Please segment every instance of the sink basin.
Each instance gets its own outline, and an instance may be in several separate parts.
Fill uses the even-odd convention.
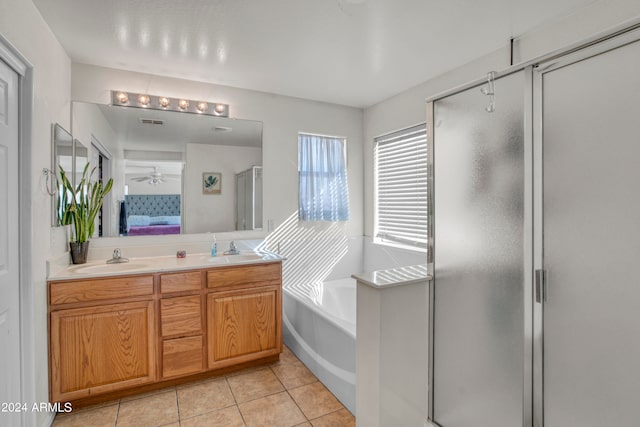
[[[206,261],[211,264],[230,264],[246,262],[262,259],[263,257],[262,255],[251,252],[241,252],[240,254],[234,255],[222,255],[215,257],[205,257]]]
[[[224,264],[228,263],[227,257],[223,256],[217,256],[215,257],[210,257],[208,258],[208,262],[212,264]]]
[[[261,259],[263,258],[263,256],[258,254],[252,253],[240,253],[242,254],[234,255],[230,255],[224,256],[229,259],[228,260],[229,263],[242,262],[251,261]]]
[[[144,269],[150,267],[151,264],[144,262],[131,261],[126,263],[104,264],[85,264],[72,267],[69,270],[75,273],[82,274],[94,274],[111,273],[132,272]]]

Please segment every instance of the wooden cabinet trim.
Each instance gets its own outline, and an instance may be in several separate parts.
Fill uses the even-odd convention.
[[[145,296],[152,296],[154,292],[154,275],[145,275],[143,276],[129,276],[72,281],[49,282],[49,290],[50,304],[54,305],[74,303],[78,303]]]

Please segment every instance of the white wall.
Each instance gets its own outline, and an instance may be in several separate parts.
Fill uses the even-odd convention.
[[[504,48],[433,79],[427,81],[368,108],[364,112],[363,132],[364,186],[364,233],[369,236],[373,235],[374,214],[373,191],[373,138],[383,134],[425,122],[426,118],[425,99],[484,76],[491,70],[501,71],[509,67],[509,46],[505,43]],[[556,21],[518,37],[515,44],[515,62],[524,62],[574,43],[640,17],[640,2],[636,0],[608,0],[594,2],[588,7],[564,19]]]
[[[235,174],[248,169],[252,166],[260,166],[262,162],[262,149],[254,147],[237,147],[218,145],[194,144],[187,144],[184,193],[185,233],[200,233],[212,231],[230,231],[235,230],[236,192]],[[203,194],[202,187],[203,172],[218,172],[222,173],[220,194]]]
[[[351,211],[351,219],[344,228],[347,235],[362,235],[363,228],[362,113],[361,109],[282,96],[204,83],[73,63],[72,68],[72,88],[71,95],[73,100],[106,104],[110,103],[110,93],[112,89],[223,102],[230,105],[230,116],[263,122],[264,212],[265,220],[272,220],[276,228],[297,211],[298,174],[297,169],[297,133],[304,132],[342,136],[347,138],[348,171]]]
[[[70,60],[30,0],[0,0],[0,34],[20,52],[33,66],[34,87],[30,173],[32,181],[30,195],[32,212],[23,213],[32,219],[32,271],[34,303],[31,328],[35,337],[34,352],[35,366],[25,366],[25,369],[34,371],[36,395],[36,402],[48,402],[48,375],[46,260],[50,257],[62,254],[66,251],[67,235],[65,229],[51,229],[51,206],[52,198],[46,193],[42,169],[51,167],[51,123],[58,123],[70,130]],[[27,413],[28,425],[45,425],[50,419],[50,413]]]
[[[180,195],[182,186],[181,181],[181,176],[179,175],[163,174],[163,178],[165,178],[165,182],[155,185],[150,185],[147,180],[140,182],[132,180],[136,178],[144,177],[146,175],[137,173],[135,174],[125,174],[125,181],[128,186],[128,194],[133,195],[162,195],[175,194]]]

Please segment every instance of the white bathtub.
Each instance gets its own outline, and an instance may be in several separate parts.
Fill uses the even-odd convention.
[[[283,286],[283,341],[342,403],[351,413],[355,414],[355,377],[356,290],[356,283],[354,279],[349,278],[301,285]]]

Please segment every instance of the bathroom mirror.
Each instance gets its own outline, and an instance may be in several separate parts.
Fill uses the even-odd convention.
[[[184,234],[233,231],[247,228],[246,221],[238,221],[238,197],[245,197],[244,193],[238,194],[237,176],[252,168],[262,166],[262,122],[177,112],[73,102],[72,109],[72,130],[74,137],[89,143],[88,159],[108,158],[110,176],[115,181],[109,200],[111,218],[106,219],[103,235],[108,237],[156,234]],[[262,198],[257,198],[259,206],[254,206],[258,218],[251,229],[260,229],[262,225]]]
[[[52,128],[52,162],[51,169],[55,174],[52,184],[55,188],[57,184],[57,179],[60,175],[60,167],[64,168],[71,178],[73,171],[73,142],[72,135],[59,124],[54,124]],[[58,185],[52,210],[52,226],[60,226],[61,202],[61,191]]]
[[[84,168],[86,164],[89,160],[89,151],[87,147],[81,142],[77,139],[74,139],[73,148],[73,185],[75,186],[79,183],[82,178],[82,173]]]

